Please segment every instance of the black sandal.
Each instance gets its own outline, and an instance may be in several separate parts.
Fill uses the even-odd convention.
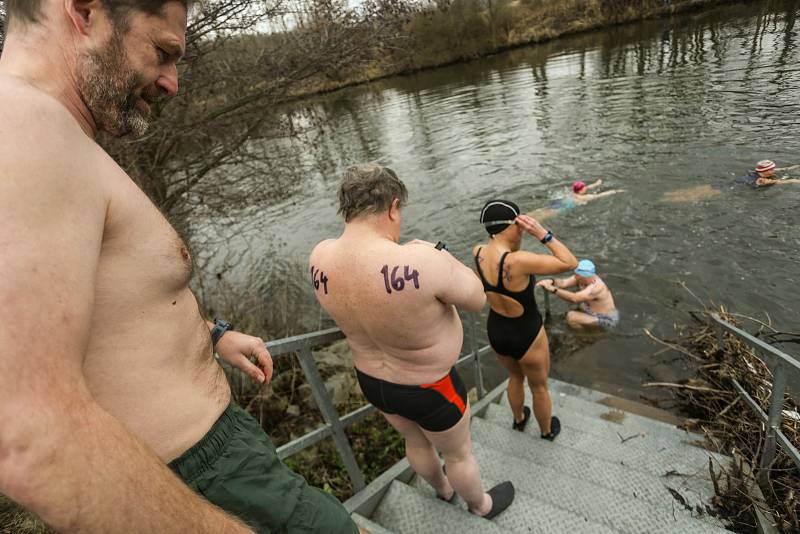
[[[512,504],[515,496],[515,490],[512,483],[509,480],[496,485],[487,492],[492,497],[492,508],[485,516],[478,516],[488,520],[492,519],[502,512]]]
[[[523,406],[523,412],[524,416],[522,421],[520,422],[513,421],[512,428],[517,431],[524,432],[526,426],[530,418],[531,411],[528,406]]]
[[[559,419],[555,416],[552,416],[551,421],[551,426],[550,433],[546,435],[542,434],[541,438],[546,440],[553,441],[560,432],[561,428]]]

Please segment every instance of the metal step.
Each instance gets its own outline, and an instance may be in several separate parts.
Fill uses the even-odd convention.
[[[555,441],[573,449],[659,476],[672,471],[688,475],[707,473],[709,455],[719,462],[727,463],[727,459],[700,448],[684,444],[677,444],[664,440],[660,434],[649,433],[646,428],[640,425],[623,424],[619,425],[587,417],[563,406],[554,408],[553,413],[559,416],[562,428],[561,434]],[[485,420],[504,428],[510,428],[513,417],[509,407],[491,404],[484,416]],[[525,429],[525,433],[539,439],[540,431],[532,413],[532,419]]]
[[[360,527],[365,530],[370,534],[394,534],[392,531],[388,530],[374,522],[358,514],[350,514],[355,523]]]
[[[473,533],[488,534],[512,534],[516,531],[505,529],[494,522],[480,518],[453,505],[434,498],[429,498],[419,491],[407,485],[395,480],[373,515],[372,520],[385,527],[391,528],[395,534],[469,534]],[[528,531],[523,529],[520,534]]]
[[[544,501],[620,531],[632,534],[648,533],[659,534],[665,531],[688,533],[714,533],[727,532],[721,528],[697,519],[673,499],[654,504],[594,484],[585,479],[582,473],[570,474],[547,467],[532,465],[529,461],[520,459],[476,442],[474,446],[474,452],[480,466],[483,477],[494,480],[511,480],[517,489],[534,496]],[[558,447],[557,441],[551,445]]]
[[[593,522],[588,517],[577,514],[545,502],[515,487],[515,500],[509,508],[492,520],[496,525],[513,531],[534,534],[549,534],[561,532],[590,532],[594,534],[615,534],[619,532],[605,525]],[[436,498],[435,490],[425,481],[417,475],[409,484],[430,499]],[[483,483],[486,489],[490,488],[500,482],[484,478]],[[458,497],[451,506],[460,507],[466,511],[466,504]]]
[[[714,495],[713,486],[706,470],[692,477],[660,476],[628,467],[617,462],[611,462],[594,455],[568,448],[569,429],[553,443],[489,423],[479,418],[473,418],[472,423],[472,435],[475,442],[539,466],[547,467],[585,480],[635,499],[640,499],[656,505],[673,500],[669,487],[681,494],[689,504],[704,509]],[[618,442],[616,446],[625,454],[626,445]]]
[[[554,415],[562,407],[576,412],[587,421],[583,428],[587,432],[597,433],[616,436],[616,431],[626,437],[639,432],[645,432],[649,435],[657,437],[665,443],[694,446],[703,441],[702,434],[691,433],[678,428],[674,425],[639,415],[594,401],[564,393],[564,385],[559,388],[551,388],[551,398],[554,408]],[[529,388],[525,387],[525,404],[532,407],[532,398]],[[500,404],[508,407],[507,395],[503,395]],[[601,400],[610,396],[597,397]],[[569,385],[569,390],[576,387]]]

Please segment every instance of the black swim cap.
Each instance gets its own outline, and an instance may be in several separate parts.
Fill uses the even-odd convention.
[[[491,200],[484,205],[481,213],[480,220],[486,227],[487,232],[491,235],[497,234],[507,229],[520,213],[519,207],[513,202],[505,200]],[[491,224],[496,221],[499,224]]]

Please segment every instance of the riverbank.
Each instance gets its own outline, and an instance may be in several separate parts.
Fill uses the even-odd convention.
[[[489,0],[482,2],[475,0],[457,0],[442,5],[413,12],[392,42],[404,41],[403,46],[374,47],[361,60],[334,71],[326,70],[308,79],[287,94],[294,100],[315,94],[326,93],[394,76],[405,75],[490,56],[504,51],[546,42],[563,37],[633,22],[670,16],[709,8],[723,4],[741,3],[747,0],[538,0]]]

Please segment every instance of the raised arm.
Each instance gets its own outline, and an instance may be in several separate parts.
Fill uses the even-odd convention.
[[[135,533],[250,532],[247,528],[198,497],[176,478],[156,455],[96,403],[88,389],[82,369],[90,332],[96,277],[108,202],[97,188],[87,184],[87,169],[99,163],[82,151],[76,154],[74,145],[49,131],[25,132],[19,139],[37,138],[37,154],[48,154],[47,158],[22,160],[32,150],[1,131],[9,127],[0,111],[0,251],[0,444],[0,492],[36,514],[57,531],[81,533],[118,532]]]
[[[778,180],[774,183],[783,184],[787,184],[787,183],[791,184],[795,184],[800,183],[800,179],[792,178],[790,179],[786,179]]]
[[[773,169],[776,171],[774,172],[783,171],[789,171],[793,170],[800,169],[800,164],[791,166],[787,167]]]
[[[589,190],[594,189],[602,185],[603,181],[602,179],[598,179],[593,183],[589,185],[586,186],[586,189]]]
[[[509,268],[520,269],[522,273],[539,275],[558,274],[574,269],[577,265],[577,260],[567,247],[553,236],[545,245],[553,255],[538,254],[524,251],[518,251],[511,254],[506,261],[510,261]],[[517,219],[517,224],[525,231],[540,241],[549,233],[536,220],[526,215],[520,215]]]

